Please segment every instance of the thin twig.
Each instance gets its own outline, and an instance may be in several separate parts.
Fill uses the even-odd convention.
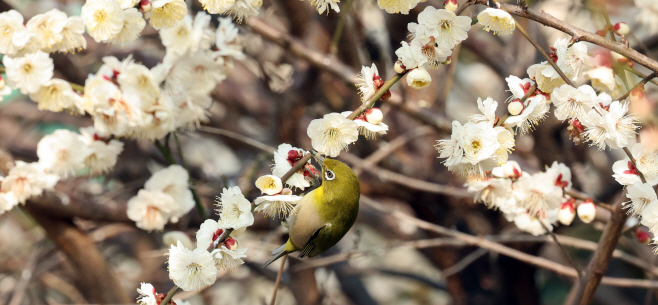
[[[602,11],[603,14],[606,22],[606,26],[611,37],[611,40],[615,42],[617,41],[613,29],[609,16],[606,5],[604,0],[599,0],[601,5]]]
[[[441,272],[441,277],[445,279],[446,278],[460,272],[464,269],[469,265],[484,255],[488,253],[488,249],[481,248],[471,253],[454,265],[446,269]]]
[[[609,211],[613,211],[613,207],[611,205],[598,201],[597,201],[585,194],[572,189],[573,190],[563,190],[564,194],[569,195],[569,196],[583,201],[589,199],[593,201],[596,205],[605,209]]]
[[[164,299],[159,303],[162,304],[168,304],[168,303],[173,297],[175,295],[179,288],[177,285],[174,285],[168,292]]]
[[[344,0],[341,10],[340,16],[336,27],[333,35],[332,42],[330,48],[330,54],[334,55],[338,52],[338,48],[343,30],[344,27],[349,16],[352,2],[352,0]]]
[[[627,98],[631,94],[633,90],[635,90],[644,85],[651,80],[657,77],[658,73],[654,72],[649,75],[645,77],[632,88],[624,94],[615,100],[621,101]]]
[[[542,221],[539,221],[544,228],[562,251],[567,258],[569,262],[574,268],[577,272],[578,278],[581,278],[583,273],[582,270],[567,250],[559,241],[555,233],[548,228]]]
[[[281,281],[283,270],[286,262],[287,256],[288,255],[284,255],[281,260],[281,262],[277,275],[274,289],[270,304],[270,305],[274,305],[276,300],[277,292],[278,292]]]
[[[383,84],[381,88],[377,90],[375,94],[366,101],[364,101],[362,105],[351,113],[347,118],[352,120],[358,116],[363,112],[369,108],[373,107],[375,102],[380,99],[383,94],[387,91],[405,75],[408,72],[407,71],[395,75],[389,79]]]
[[[450,94],[453,82],[455,75],[456,68],[461,47],[461,43],[455,46],[452,55],[452,60],[447,72],[447,78],[444,85],[444,91],[442,95],[443,106],[444,108]],[[434,102],[432,100],[432,105]]]
[[[543,49],[525,30],[519,23],[515,20],[517,30],[522,33],[522,34],[540,53],[555,70],[565,82],[567,84],[573,87],[575,87],[571,81],[557,65]]]
[[[644,78],[648,76],[640,72],[635,69],[624,64],[620,64],[619,66],[623,69],[634,74],[639,77]],[[656,85],[658,85],[658,80],[654,79],[651,79],[650,83],[651,82]]]
[[[470,6],[473,4],[472,0],[468,0],[455,14],[458,16],[462,14],[464,10],[465,10]]]

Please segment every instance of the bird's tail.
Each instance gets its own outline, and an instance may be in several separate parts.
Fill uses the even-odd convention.
[[[276,260],[289,253],[285,251],[286,244],[284,244],[272,251],[272,256],[263,266],[264,269],[266,267]]]

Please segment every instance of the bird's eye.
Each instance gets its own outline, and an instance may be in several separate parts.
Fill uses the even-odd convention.
[[[331,170],[327,170],[325,174],[325,178],[328,180],[332,180],[335,179],[335,175],[334,174]]]

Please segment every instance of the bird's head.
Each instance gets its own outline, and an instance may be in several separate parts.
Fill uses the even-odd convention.
[[[312,150],[311,153],[316,160],[320,165],[322,169],[322,186],[326,191],[329,190],[354,189],[359,193],[359,180],[355,173],[351,169],[351,168],[344,163],[330,158],[323,157],[318,153]]]

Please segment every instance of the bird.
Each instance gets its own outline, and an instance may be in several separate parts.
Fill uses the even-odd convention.
[[[320,165],[322,170],[322,182],[320,186],[303,196],[290,215],[287,220],[289,231],[289,237],[286,243],[274,250],[270,259],[265,263],[264,268],[281,257],[293,252],[301,251],[299,257],[313,257],[326,251],[340,241],[353,225],[357,217],[359,209],[360,189],[359,179],[349,166],[337,160],[324,157],[312,149],[311,154]]]

